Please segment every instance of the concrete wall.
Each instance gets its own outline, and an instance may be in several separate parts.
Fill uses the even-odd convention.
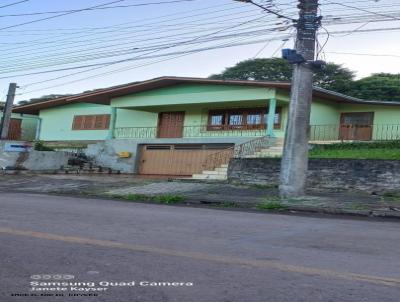
[[[66,152],[58,152],[36,151],[33,150],[29,152],[8,152],[4,151],[4,147],[6,143],[9,143],[13,141],[2,141],[0,144],[0,168],[11,167],[20,169],[24,169],[33,171],[50,170],[58,170],[62,166],[67,165],[68,159],[71,156]]]
[[[384,160],[363,160],[341,159],[311,159],[309,163],[308,180],[308,187],[325,189],[356,190],[365,191],[369,193],[373,192],[396,191],[400,190],[400,161]],[[230,161],[228,172],[228,180],[251,184],[262,184],[266,185],[279,184],[280,163],[280,159],[262,158],[258,159],[234,159]]]
[[[85,153],[92,158],[99,165],[119,170],[124,173],[135,173],[137,172],[140,156],[140,146],[148,144],[177,144],[181,143],[188,144],[240,144],[245,142],[252,138],[241,137],[243,138],[231,138],[228,137],[224,138],[216,138],[184,139],[126,139],[122,140],[120,139],[108,140],[95,144],[88,145]],[[118,158],[118,152],[129,152],[133,155],[129,158]]]

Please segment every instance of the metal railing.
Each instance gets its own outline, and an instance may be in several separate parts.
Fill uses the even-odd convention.
[[[185,138],[220,137],[258,137],[266,135],[266,131],[265,127],[256,128],[254,127],[248,127],[248,125],[237,125],[226,127],[228,126],[217,128],[213,126],[201,125],[197,126],[186,126],[182,127],[182,131],[179,136]],[[143,139],[156,138],[164,138],[159,135],[157,127],[120,127],[114,129],[114,137],[118,139],[137,138]]]
[[[264,137],[257,138],[249,141],[226,149],[212,154],[206,157],[205,162],[204,160],[203,166],[204,170],[213,170],[221,166],[221,165],[228,164],[231,158],[242,158],[247,156],[252,155],[256,152],[269,147],[271,145],[271,141],[269,137],[263,136]]]
[[[331,124],[327,125],[310,125],[310,141],[349,141],[368,140],[379,141],[396,140],[400,140],[400,124],[385,124],[363,125],[337,124]]]

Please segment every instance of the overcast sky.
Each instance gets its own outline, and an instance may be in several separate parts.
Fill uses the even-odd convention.
[[[132,56],[111,57],[98,61],[84,61],[73,64],[51,66],[52,56],[66,46],[63,56],[73,58],[77,55],[76,51],[84,47],[100,47],[110,39],[124,43],[124,39],[130,40],[129,34],[141,36],[141,41],[153,38],[152,31],[140,32],[140,25],[160,22],[167,15],[175,14],[175,20],[160,24],[152,30],[168,35],[168,24],[178,24],[180,17],[201,13],[202,26],[197,28],[197,32],[203,28],[206,36],[212,29],[224,34],[223,28],[258,16],[266,16],[257,7],[228,0],[203,0],[164,4],[84,11],[11,28],[6,27],[57,15],[51,14],[12,17],[4,15],[66,10],[85,8],[111,2],[113,0],[70,0],[66,1],[42,0],[31,0],[0,9],[0,27],[1,59],[0,67],[10,63],[11,68],[20,68],[13,73],[2,70],[0,85],[1,98],[5,93],[9,82],[16,81],[21,88],[17,100],[27,99],[47,94],[77,93],[82,91],[148,79],[165,75],[180,76],[206,77],[238,62],[255,56],[262,57],[280,56],[280,49],[283,43],[282,38],[289,33],[276,31],[267,37],[277,39],[269,42],[205,51],[155,63],[153,59],[122,63],[100,68],[93,71],[75,75],[69,74],[86,69],[73,70],[26,76],[21,74],[108,61]],[[326,29],[331,33],[324,50],[327,61],[341,64],[357,72],[357,77],[362,77],[379,72],[400,73],[400,42],[398,30],[384,30],[377,32],[342,34],[333,32],[356,29],[363,30],[378,28],[400,28],[400,24],[394,17],[392,22],[364,22],[342,25],[325,25]],[[400,19],[400,1],[391,0],[373,1],[364,0],[360,1],[339,1],[368,11],[381,12],[376,16],[383,18],[389,12]],[[326,0],[322,0],[321,11],[322,15],[341,15],[351,17],[369,13],[353,8],[330,4]],[[129,23],[130,27],[121,32],[101,36],[90,35],[93,28]],[[282,26],[277,18],[267,15],[265,19],[257,20],[251,30]],[[295,0],[276,0],[275,4],[287,15],[296,13]],[[182,18],[180,30],[175,26],[171,33],[186,29],[196,33],[196,23],[191,18]],[[120,5],[147,4],[154,2],[168,2],[168,0],[125,0],[107,6]],[[90,78],[91,76],[126,67],[131,70]],[[214,42],[175,49],[179,51],[200,47],[215,46]],[[41,69],[33,69],[38,62],[50,62],[47,66]],[[325,43],[327,37],[325,30],[321,30],[320,43]],[[19,0],[0,0],[0,6],[16,2]],[[367,56],[344,54],[335,54],[335,52],[376,55],[380,56]],[[289,40],[284,47],[293,47],[293,40]],[[188,39],[196,39],[199,33],[190,35]],[[174,46],[163,52],[175,52]],[[242,42],[253,41],[258,37],[254,36],[249,40],[242,40]],[[223,11],[216,15],[210,14],[217,10]],[[220,21],[231,16],[232,21]],[[225,17],[221,17],[224,9],[226,9]],[[60,79],[55,79],[66,75],[70,76]],[[27,68],[19,66],[23,62]],[[82,38],[78,32],[82,29]]]

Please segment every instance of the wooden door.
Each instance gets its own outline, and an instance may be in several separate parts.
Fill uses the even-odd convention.
[[[183,134],[184,116],[184,112],[162,112],[159,114],[158,131],[158,138],[181,138]]]
[[[21,138],[21,124],[22,120],[20,119],[11,119],[10,122],[9,128],[8,135],[7,139],[12,140],[20,140]]]
[[[372,140],[372,133],[374,113],[372,112],[356,112],[354,113],[341,113],[341,121],[339,139],[344,140]]]

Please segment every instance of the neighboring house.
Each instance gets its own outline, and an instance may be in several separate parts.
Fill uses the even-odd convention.
[[[32,141],[35,139],[38,121],[38,116],[34,115],[20,114],[13,113],[11,117],[8,134],[8,140],[17,140]],[[3,115],[3,104],[0,104],[0,122]]]
[[[41,122],[40,141],[79,141],[86,142],[106,141],[101,149],[103,158],[122,151],[130,151],[133,155],[129,162],[131,170],[145,174],[175,174],[187,175],[197,172],[202,162],[210,155],[234,145],[238,145],[258,137],[267,136],[278,140],[284,138],[290,95],[290,84],[276,82],[215,80],[196,78],[164,77],[142,82],[123,85],[47,101],[15,107],[13,112],[38,115]],[[400,139],[400,103],[396,103],[361,100],[315,87],[313,97],[310,132],[311,140],[319,141],[393,139]]]

